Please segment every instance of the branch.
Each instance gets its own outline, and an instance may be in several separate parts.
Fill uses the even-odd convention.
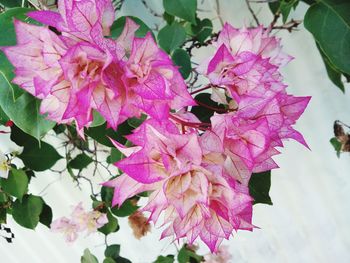
[[[250,4],[249,0],[245,0],[247,7],[253,18],[257,26],[261,25],[260,24],[260,23],[255,13]]]
[[[161,18],[162,16],[163,15],[158,13],[150,7],[147,3],[146,0],[141,0],[141,1],[145,7],[152,15],[156,17],[160,17]]]

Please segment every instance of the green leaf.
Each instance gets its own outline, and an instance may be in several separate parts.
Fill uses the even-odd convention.
[[[116,206],[114,206],[111,210],[114,215],[118,217],[125,217],[129,216],[135,212],[139,207],[136,205],[132,204],[132,203],[129,199],[124,202],[120,208],[119,208]]]
[[[111,37],[113,38],[117,38],[122,32],[124,28],[126,20],[127,17],[131,19],[137,24],[140,26],[136,32],[135,31],[135,36],[138,37],[143,37],[149,32],[151,32],[153,36],[152,30],[140,19],[136,17],[132,16],[122,16],[115,21],[111,27]]]
[[[7,210],[4,208],[0,207],[0,224],[6,224],[7,218]]]
[[[106,235],[110,234],[111,233],[115,232],[119,230],[118,220],[108,211],[107,212],[108,223],[103,226],[102,227],[98,229],[98,231]]]
[[[44,202],[43,202],[42,198],[37,196],[31,195],[25,195],[22,200],[22,203],[18,198],[13,204],[12,211],[12,215],[15,221],[20,225],[26,228],[33,229],[36,227],[40,219],[40,215],[43,209]]]
[[[82,154],[77,155],[74,159],[69,162],[68,165],[69,166],[74,169],[78,169],[80,170],[86,168],[92,161],[93,163],[93,159],[85,154],[86,153],[82,153]]]
[[[201,20],[197,19],[197,25],[192,25],[190,24],[188,28],[187,33],[191,35],[194,39],[198,40],[200,43],[204,43],[207,38],[211,35],[213,29],[213,25],[211,21],[212,20],[206,19]]]
[[[173,52],[172,57],[172,59],[177,66],[179,66],[179,70],[183,78],[185,79],[189,76],[192,69],[191,66],[190,56],[189,55],[185,50],[181,49],[177,49]]]
[[[174,255],[168,255],[166,256],[158,256],[158,258],[152,263],[171,263],[175,262]]]
[[[194,24],[196,24],[196,18],[197,0],[163,0],[163,5],[166,12],[171,15],[176,16]]]
[[[133,263],[131,261],[123,257],[119,256],[116,261],[116,263]]]
[[[122,159],[124,156],[118,149],[114,148],[111,149],[111,154],[107,157],[106,162],[110,164],[112,164]]]
[[[101,192],[101,197],[102,201],[104,201],[109,208],[111,205],[111,204],[113,197],[114,192],[114,188],[103,186],[102,185]]]
[[[334,149],[336,152],[338,157],[340,156],[340,152],[341,152],[342,145],[338,140],[336,137],[334,137],[330,139],[330,142],[334,148]]]
[[[39,218],[39,222],[43,224],[49,228],[52,222],[53,215],[51,207],[49,206],[43,201],[44,202],[42,211]]]
[[[102,115],[98,112],[95,110],[93,110],[93,121],[90,126],[90,127],[94,127],[99,126],[105,123],[106,121]]]
[[[105,256],[108,257],[113,258],[111,259],[115,260],[119,257],[120,251],[120,245],[116,244],[111,245],[107,246],[107,247],[104,253]]]
[[[347,0],[323,0],[311,6],[306,13],[304,20],[304,25],[313,35],[322,50],[329,60],[336,68],[345,73],[350,74],[350,15],[349,17],[350,9],[350,2]]]
[[[253,173],[250,179],[249,184],[249,191],[251,196],[254,200],[254,204],[261,203],[272,205],[272,202],[270,197],[269,194],[271,183],[271,171],[266,171],[268,172],[257,173]]]
[[[1,4],[6,7],[10,8],[17,7],[21,6],[22,2],[22,0],[0,0],[0,4]]]
[[[118,127],[117,132],[110,128],[107,128],[107,124],[105,123],[100,126],[95,127],[91,127],[87,129],[85,129],[85,133],[90,137],[95,140],[99,143],[109,147],[114,147],[109,138],[113,139],[125,145],[126,139],[122,136],[130,134],[132,129],[127,122],[128,121],[126,121],[121,124]]]
[[[84,252],[83,256],[81,258],[81,263],[98,263],[98,261],[96,257],[92,254],[91,253],[89,250],[90,249],[85,249]]]
[[[278,1],[270,2],[269,4],[270,10],[271,10],[273,14],[275,14],[279,12],[283,15],[282,16],[283,23],[287,23],[286,22],[292,9],[295,9],[299,2],[299,0],[276,0]]]
[[[27,192],[28,188],[28,178],[26,174],[23,170],[18,170],[14,168],[11,168],[8,179],[1,178],[0,183],[2,190],[7,193],[21,200],[24,194]]]
[[[147,116],[148,115],[142,114],[140,118],[133,117],[128,119],[127,121],[130,126],[134,128],[137,128],[138,127],[146,120]]]
[[[103,263],[116,263],[112,258],[108,257],[104,259]]]
[[[33,170],[36,171],[44,171],[52,167],[58,160],[62,158],[53,146],[45,142],[41,142],[39,146],[39,143],[27,145],[24,146],[24,150],[23,151],[18,157],[22,160],[26,167],[28,167]]]
[[[179,47],[185,42],[186,38],[186,34],[185,30],[179,23],[175,22],[173,24],[169,25],[167,25],[160,30],[158,34],[158,41],[161,48],[165,51],[170,54],[172,51]]]
[[[53,129],[56,134],[61,134],[66,130],[66,126],[63,124],[56,124],[54,128]]]
[[[222,105],[220,105],[212,100],[210,99],[211,95],[208,93],[199,93],[195,98],[195,99],[199,105],[197,106],[193,106],[191,110],[192,113],[197,116],[197,118],[203,122],[208,123],[210,122],[210,119],[213,115],[215,111],[214,110],[207,107],[201,105],[205,105],[213,108],[224,109],[226,108]]]
[[[3,192],[0,192],[0,204],[3,203],[7,202],[9,199],[7,194]]]
[[[186,243],[180,250],[177,257],[179,263],[190,263],[188,262],[198,263],[202,262],[203,258],[203,257],[198,255],[194,252],[192,250],[188,249]]]
[[[174,22],[175,18],[174,16],[169,14],[166,12],[164,12],[163,16],[164,20],[168,23],[166,24],[170,24],[168,25],[172,24]]]
[[[25,93],[19,97],[16,101],[13,100],[13,96],[9,80],[8,81],[0,71],[0,105],[3,110],[6,114],[20,129],[34,137],[38,139],[38,140],[46,134],[50,130],[54,127],[55,123],[45,119],[45,116],[39,113],[39,101],[29,94]]]
[[[327,57],[322,51],[319,47],[317,43],[316,44],[317,46],[325,65],[328,76],[331,81],[343,92],[345,92],[344,84],[341,79],[342,77],[342,72],[339,71],[330,61]]]
[[[5,125],[7,121],[11,120],[9,118],[4,111],[3,111],[1,107],[0,108],[0,125]]]

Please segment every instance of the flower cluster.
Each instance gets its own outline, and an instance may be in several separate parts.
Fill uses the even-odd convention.
[[[162,238],[170,236],[177,240],[185,238],[190,245],[198,238],[205,242],[214,253],[223,239],[228,239],[234,230],[252,230],[252,199],[249,194],[248,182],[252,173],[267,171],[277,167],[272,157],[280,152],[275,147],[282,147],[285,139],[292,138],[306,145],[302,136],[291,127],[302,113],[309,102],[310,97],[294,97],[287,94],[278,68],[290,61],[290,57],[282,53],[279,41],[262,28],[237,30],[226,24],[219,36],[217,43],[218,49],[214,55],[198,68],[211,82],[208,88],[212,88],[212,99],[225,106],[226,112],[220,114],[215,113],[209,123],[201,123],[192,113],[181,111],[171,114],[169,119],[159,123],[153,119],[147,120],[127,138],[135,146],[128,149],[114,141],[116,147],[127,157],[115,164],[125,173],[104,185],[115,188],[113,205],[121,205],[127,198],[144,191],[151,191],[148,202],[140,211],[150,212],[150,220],[154,222],[162,221],[161,226],[166,226],[162,234]]]
[[[107,215],[95,210],[87,212],[83,209],[82,203],[79,203],[74,209],[71,215],[70,219],[66,217],[59,218],[52,222],[51,227],[51,231],[63,233],[67,242],[72,242],[76,240],[79,232],[87,231],[87,235],[97,231],[97,229],[103,226],[108,222]]]
[[[0,151],[0,178],[4,178],[7,179],[9,174],[10,168],[9,160],[8,159],[6,155]]]
[[[144,38],[135,38],[134,34],[138,27],[132,20],[127,19],[124,30],[116,40],[104,37],[110,35],[110,27],[114,20],[114,9],[110,0],[88,0],[84,1],[60,0],[58,4],[59,13],[51,11],[37,11],[29,12],[28,16],[44,24],[55,28],[59,35],[46,27],[31,25],[15,20],[15,27],[17,39],[17,46],[3,48],[8,58],[15,67],[16,76],[13,82],[41,100],[41,113],[48,113],[48,118],[59,123],[67,123],[76,122],[77,128],[82,136],[82,129],[90,124],[93,118],[92,110],[96,110],[106,119],[109,126],[116,129],[119,124],[130,117],[139,117],[142,111],[159,120],[168,117],[169,109],[193,105],[194,101],[187,91],[185,83],[180,74],[166,53],[159,49],[150,33]]]
[[[4,52],[15,67],[16,76],[13,82],[42,100],[41,113],[48,113],[48,118],[59,123],[70,123],[75,121],[79,132],[92,122],[92,110],[98,111],[106,120],[109,126],[116,129],[120,123],[131,117],[140,117],[143,112],[149,116],[127,139],[134,145],[128,148],[114,141],[114,145],[127,157],[114,164],[124,173],[103,185],[114,188],[113,205],[121,206],[126,199],[145,191],[150,191],[147,204],[139,210],[149,214],[149,220],[164,227],[161,238],[170,237],[176,240],[186,239],[189,244],[200,238],[214,252],[218,251],[220,243],[236,230],[252,230],[252,199],[249,193],[248,184],[252,173],[267,171],[277,167],[272,157],[279,153],[276,147],[283,147],[283,140],[292,138],[307,146],[301,134],[292,127],[303,112],[309,101],[310,97],[295,97],[286,93],[286,87],[278,70],[292,59],[281,51],[280,41],[262,27],[237,29],[228,24],[224,26],[215,44],[217,51],[198,67],[198,71],[208,78],[210,84],[198,91],[211,89],[211,99],[223,105],[223,110],[216,110],[209,123],[203,123],[187,109],[197,104],[187,90],[185,82],[167,54],[160,50],[150,32],[143,38],[134,37],[138,26],[128,18],[120,36],[116,39],[109,37],[111,26],[114,20],[114,11],[110,0],[58,0],[59,13],[48,11],[29,12],[29,16],[50,27],[41,27],[15,21],[17,46],[4,48]],[[65,233],[68,241],[72,241],[82,229],[95,230],[106,222],[106,217],[98,212],[85,213],[79,204],[72,215],[72,220],[65,218],[54,221],[52,229]]]

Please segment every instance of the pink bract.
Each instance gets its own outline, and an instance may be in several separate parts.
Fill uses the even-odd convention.
[[[240,185],[222,169],[222,162],[214,163],[212,159],[223,160],[221,148],[200,141],[206,137],[199,137],[194,131],[187,134],[181,134],[176,126],[170,122],[161,124],[151,121],[147,121],[127,138],[137,146],[127,149],[115,142],[115,146],[128,157],[116,163],[116,166],[122,170],[124,174],[104,184],[115,189],[112,205],[120,205],[128,198],[145,191],[152,191],[147,203],[140,211],[150,212],[150,220],[155,223],[162,221],[161,225],[166,226],[161,238],[171,236],[176,240],[184,238],[191,244],[198,238],[204,241],[212,251],[216,251],[222,240],[229,238],[233,230],[244,229],[252,230],[251,218],[252,200],[249,195],[247,186]]]
[[[41,27],[16,21],[15,26],[17,38],[17,46],[3,48],[8,58],[15,67],[16,78],[12,81],[41,100],[41,113],[48,113],[48,118],[59,123],[70,123],[75,121],[79,132],[83,137],[83,128],[89,126],[93,119],[92,110],[98,111],[106,120],[109,126],[116,130],[118,125],[130,117],[138,117],[144,112],[159,120],[163,120],[167,118],[170,109],[177,109],[195,104],[188,92],[185,83],[178,70],[173,64],[167,54],[160,50],[154,41],[152,35],[148,34],[145,38],[135,38],[134,33],[139,26],[127,18],[122,34],[116,39],[104,38],[110,34],[110,27],[114,20],[114,12],[111,0],[58,0],[59,13],[52,11],[33,11],[27,15],[44,24],[55,28],[60,34],[55,33],[47,27]]]

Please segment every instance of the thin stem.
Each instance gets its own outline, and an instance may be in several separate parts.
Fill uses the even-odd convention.
[[[219,108],[213,107],[204,103],[201,102],[197,100],[196,101],[199,105],[209,109],[212,110],[216,111],[217,112],[227,112],[231,110]]]
[[[189,122],[181,119],[172,114],[170,114],[170,119],[174,120],[175,121],[182,125],[189,127],[200,129],[206,129],[210,127],[211,125],[210,123],[198,122]]]
[[[220,1],[218,0],[216,0],[216,11],[217,15],[222,27],[224,26],[224,22],[221,15],[220,8]]]
[[[261,25],[260,24],[260,23],[255,13],[250,4],[249,0],[245,0],[247,7],[253,18],[257,26]]]
[[[141,0],[141,1],[145,7],[153,16],[158,17],[162,17],[162,15],[158,13],[154,10],[147,4],[146,0]]]

